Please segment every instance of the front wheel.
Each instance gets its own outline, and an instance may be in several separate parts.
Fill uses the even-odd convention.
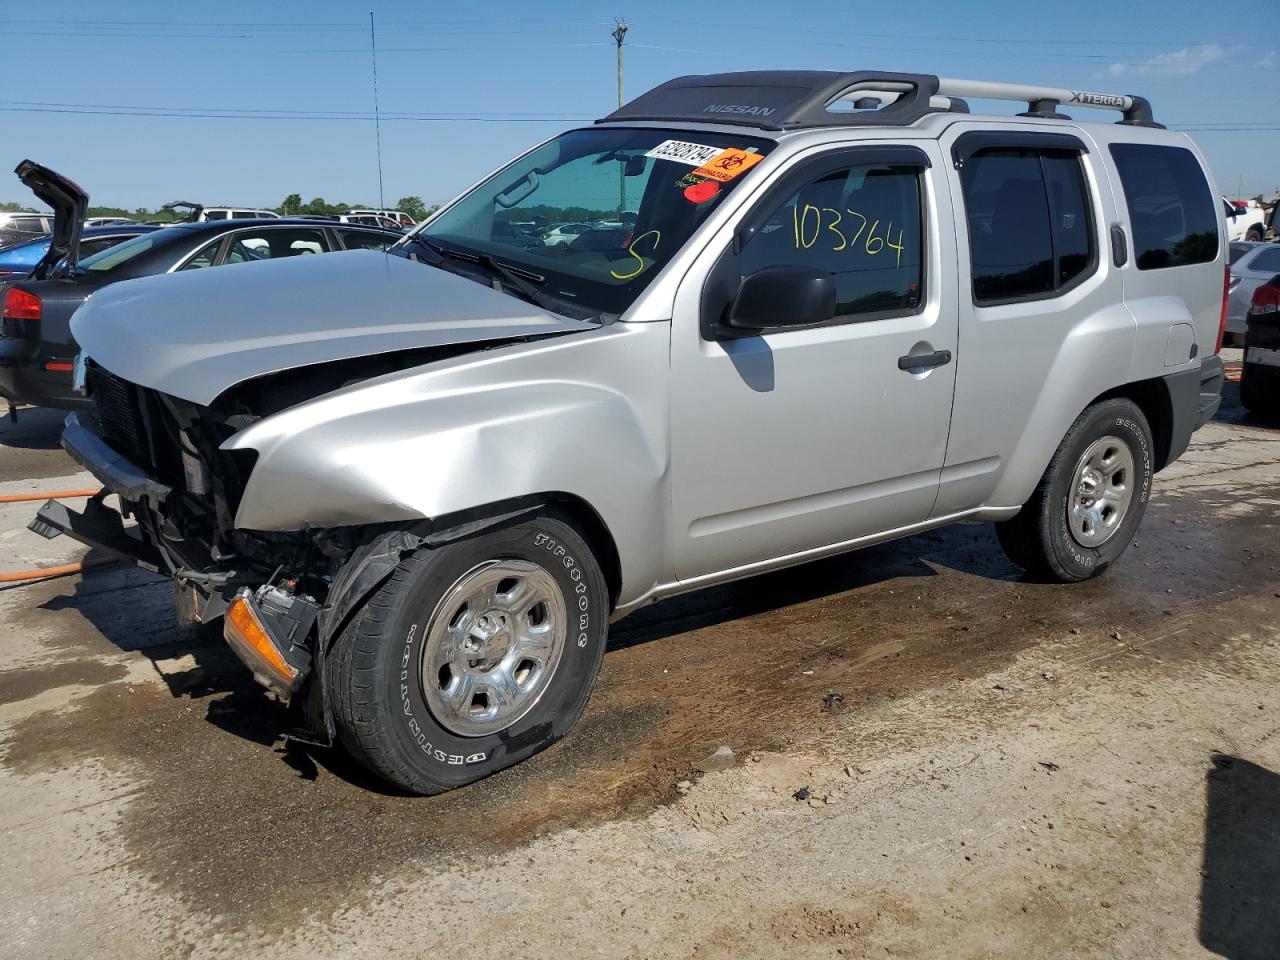
[[[1150,428],[1141,410],[1130,401],[1117,398],[1092,405],[1080,415],[1061,443],[1030,499],[1015,517],[997,524],[997,536],[1008,557],[1034,577],[1061,582],[1081,581],[1100,574],[1125,550],[1134,535],[1147,506],[1154,471]]]
[[[1248,229],[1246,233],[1245,240],[1253,242],[1261,242],[1264,238],[1264,231],[1262,227],[1255,224]]]
[[[432,794],[470,783],[531,756],[566,734],[583,712],[600,667],[607,635],[608,595],[603,575],[587,544],[570,524],[554,516],[542,516],[437,548],[423,548],[408,556],[343,629],[325,663],[340,741],[350,754],[379,776],[411,793]]]

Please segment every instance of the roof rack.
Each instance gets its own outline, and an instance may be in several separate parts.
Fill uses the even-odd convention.
[[[844,73],[829,71],[756,71],[679,77],[660,85],[596,122],[637,121],[720,121],[772,130],[838,126],[906,126],[928,114],[942,112],[969,112],[964,97],[1027,102],[1029,109],[1020,116],[1066,119],[1056,108],[1063,105],[1119,110],[1128,125],[1161,127],[1153,120],[1149,103],[1141,96],[1105,94],[1049,87],[944,78],[926,74],[867,71]]]

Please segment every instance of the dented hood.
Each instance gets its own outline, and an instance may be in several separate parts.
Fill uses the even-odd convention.
[[[84,352],[102,367],[127,380],[205,406],[231,386],[255,377],[298,367],[404,350],[530,337],[592,329],[597,324],[558,316],[485,285],[403,257],[368,251],[350,251],[194,270],[113,283],[91,296],[72,318],[72,332]]]

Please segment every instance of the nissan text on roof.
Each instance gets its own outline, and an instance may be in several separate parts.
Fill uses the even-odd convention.
[[[33,526],[51,536],[62,532],[172,576],[184,620],[223,619],[224,637],[265,686],[299,707],[315,743],[338,743],[388,782],[428,795],[472,782],[538,752],[566,733],[583,712],[602,661],[609,623],[654,600],[964,520],[993,521],[1007,555],[1033,578],[1081,582],[1118,560],[1142,519],[1155,475],[1218,409],[1226,240],[1219,197],[1194,142],[1157,124],[1143,98],[892,73],[757,72],[679,78],[652,90],[598,123],[551,138],[480,181],[386,253],[353,252],[138,279],[106,287],[75,314],[79,379],[95,408],[68,417],[63,446],[106,486],[81,514],[49,502]],[[609,247],[520,243],[510,224],[571,209],[627,224]],[[1018,117],[972,115],[964,97],[1025,101]],[[1084,123],[1065,115],[1117,111],[1120,122]]]

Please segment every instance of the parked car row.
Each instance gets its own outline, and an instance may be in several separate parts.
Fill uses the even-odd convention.
[[[30,164],[24,179],[41,200],[56,210],[48,236],[0,251],[0,396],[10,401],[65,408],[84,407],[89,401],[73,391],[72,370],[77,346],[69,328],[72,316],[88,298],[103,287],[123,280],[236,264],[357,249],[384,251],[403,237],[401,229],[294,218],[205,218],[164,228],[140,224],[121,224],[80,229],[74,237],[61,225],[81,223],[88,197],[71,182],[38,165]]]

